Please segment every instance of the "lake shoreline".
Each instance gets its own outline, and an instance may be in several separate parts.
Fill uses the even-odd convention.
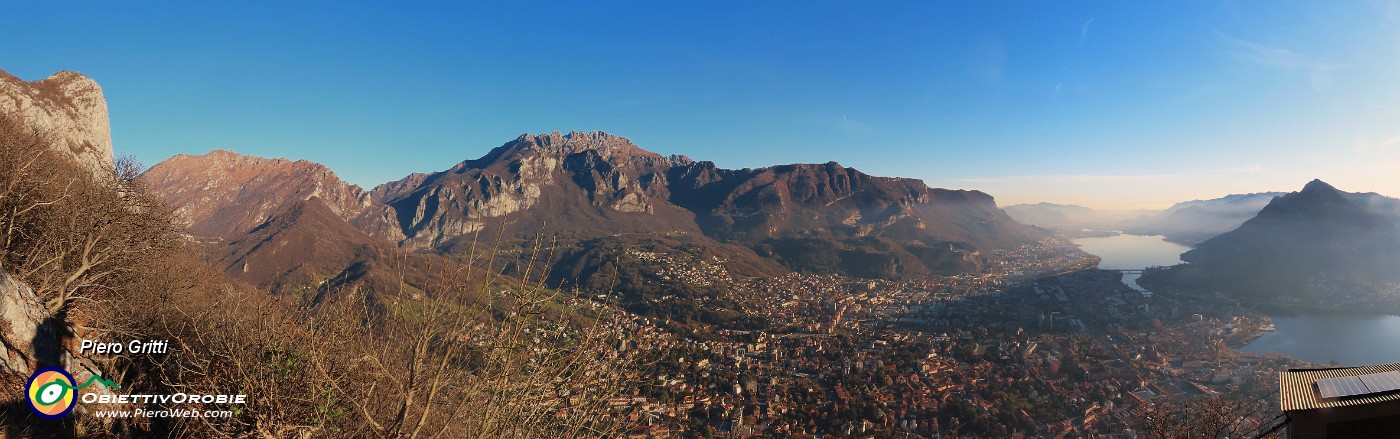
[[[1138,285],[1137,291],[1150,291],[1155,295],[1180,301],[1236,309],[1235,315],[1252,315],[1266,319],[1263,323],[1239,327],[1224,341],[1230,349],[1248,357],[1283,357],[1314,366],[1326,366],[1332,361],[1347,365],[1375,364],[1379,362],[1400,362],[1400,354],[1395,358],[1382,357],[1385,352],[1400,352],[1400,308],[1382,308],[1355,306],[1317,305],[1313,303],[1287,303],[1267,302],[1215,294],[1206,294],[1160,285],[1149,277],[1145,283],[1139,275],[1125,274],[1119,280],[1129,288]],[[1191,248],[1161,236],[1120,234],[1112,236],[1099,236],[1071,240],[1082,250],[1100,257],[1099,270],[1138,270],[1142,268],[1172,266],[1182,263],[1179,256]],[[1372,340],[1371,333],[1380,333],[1389,322],[1394,322],[1394,341],[1386,339],[1380,353],[1333,341],[1331,334],[1348,334],[1359,340]],[[1308,324],[1326,324],[1327,329],[1313,329]]]

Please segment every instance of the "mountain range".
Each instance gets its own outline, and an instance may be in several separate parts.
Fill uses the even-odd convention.
[[[1170,241],[1190,245],[1194,245],[1235,229],[1257,214],[1276,197],[1284,195],[1284,192],[1267,192],[1263,193],[1234,194],[1219,198],[1207,200],[1193,200],[1176,204],[1163,211],[1151,213],[1127,220],[1121,223],[1121,229],[1128,233],[1146,235],[1161,235]]]
[[[1400,200],[1371,193],[1348,193],[1315,179],[1298,191],[1275,197],[1254,216],[1235,229],[1205,241],[1181,256],[1187,264],[1144,277],[1144,285],[1154,284],[1234,292],[1253,297],[1288,297],[1318,299],[1342,291],[1374,290],[1388,282],[1400,282]]]
[[[1140,209],[1104,210],[1075,205],[1071,205],[1042,202],[1034,204],[1019,204],[1002,207],[1012,218],[1019,222],[1058,231],[1073,236],[1091,235],[1100,232],[1121,230],[1126,222],[1155,213],[1156,211]]]
[[[1045,236],[1044,230],[1019,224],[997,208],[992,197],[980,192],[929,188],[919,180],[871,176],[833,162],[732,170],[682,156],[664,156],[642,149],[625,138],[597,131],[520,136],[479,157],[434,173],[414,174],[367,191],[342,181],[322,165],[304,161],[250,157],[221,150],[198,156],[178,155],[152,167],[141,176],[189,226],[189,234],[215,247],[210,256],[231,275],[276,290],[335,278],[383,246],[450,256],[469,253],[474,243],[492,242],[500,253],[515,258],[528,257],[536,238],[547,237],[556,243],[554,282],[604,288],[611,284],[648,284],[601,267],[616,263],[620,249],[661,247],[701,255],[724,255],[726,269],[739,275],[761,276],[794,271],[881,278],[976,272],[986,266],[984,251],[1030,244]],[[312,242],[335,242],[326,249]]]
[[[1371,193],[1345,193],[1317,180],[1297,192],[1247,194],[1181,203],[1165,211],[1124,219],[1082,207],[1045,204],[997,207],[991,196],[980,192],[929,188],[921,180],[871,176],[833,162],[730,170],[680,155],[665,156],[642,149],[625,137],[599,132],[524,134],[484,154],[437,172],[412,174],[369,190],[341,181],[331,169],[317,163],[245,156],[229,151],[171,157],[139,176],[185,224],[189,235],[206,247],[209,261],[231,276],[270,290],[323,293],[330,287],[347,285],[413,291],[413,281],[392,266],[441,267],[477,247],[495,249],[504,270],[519,269],[525,259],[545,257],[551,263],[550,280],[560,286],[577,285],[601,292],[614,287],[634,294],[655,288],[689,289],[656,281],[660,275],[631,260],[631,251],[658,252],[718,262],[726,274],[740,278],[802,272],[891,279],[936,274],[975,273],[987,267],[989,251],[1033,243],[1051,232],[1017,222],[1010,214],[1048,228],[1117,225],[1129,233],[1163,234],[1178,242],[1200,242],[1183,266],[1155,278],[1179,283],[1263,292],[1330,277],[1368,286],[1395,280],[1400,260],[1400,201]],[[110,173],[112,157],[105,102],[95,82],[76,73],[61,72],[41,81],[26,82],[0,73],[0,109],[49,135],[82,167]],[[542,238],[553,246],[540,253],[532,245]]]
[[[1103,210],[1074,205],[1046,203],[1010,205],[1003,209],[1017,221],[1058,231],[1073,237],[1094,235],[1110,231],[1139,235],[1162,235],[1169,241],[1189,245],[1193,245],[1234,229],[1253,217],[1276,196],[1283,195],[1283,191],[1266,193],[1234,194],[1214,199],[1189,201],[1178,203],[1164,210]]]

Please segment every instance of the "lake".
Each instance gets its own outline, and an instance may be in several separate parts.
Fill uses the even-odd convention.
[[[1189,250],[1189,247],[1167,241],[1161,236],[1135,235],[1122,234],[1117,236],[1105,237],[1083,238],[1072,241],[1085,251],[1102,258],[1098,268],[1118,270],[1136,270],[1156,266],[1169,266],[1181,263],[1179,255]],[[1144,291],[1136,282],[1139,274],[1125,274],[1122,282],[1139,291]]]
[[[1265,353],[1280,353],[1302,360],[1317,363],[1337,362],[1351,366],[1400,362],[1400,316],[1393,315],[1347,312],[1307,311],[1296,313],[1269,313],[1276,327],[1275,332],[1267,332],[1238,350],[1246,352]],[[1111,237],[1074,239],[1083,250],[1102,258],[1100,269],[1140,269],[1145,267],[1174,265],[1180,263],[1179,255],[1190,248],[1167,242],[1161,236],[1120,235]],[[1142,290],[1136,283],[1137,274],[1124,275],[1124,283],[1135,289]]]
[[[1334,360],[1346,366],[1353,366],[1400,362],[1400,316],[1349,312],[1334,312],[1310,311],[1306,314],[1271,315],[1277,331],[1265,334],[1244,346],[1240,351],[1262,353],[1281,353],[1306,361],[1317,363],[1327,363]]]

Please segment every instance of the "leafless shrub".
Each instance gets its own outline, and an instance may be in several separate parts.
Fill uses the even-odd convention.
[[[544,287],[541,262],[528,260],[524,272],[527,282],[505,282],[489,268],[478,265],[495,259],[495,255],[471,253],[468,259],[437,273],[423,300],[411,300],[400,294],[385,299],[386,316],[374,316],[363,295],[349,294],[317,311],[319,318],[310,325],[316,339],[334,341],[320,345],[316,357],[334,360],[313,362],[315,372],[349,403],[354,433],[382,437],[535,437],[542,434],[570,436],[605,436],[617,432],[623,425],[608,412],[607,401],[620,393],[631,359],[613,348],[618,340],[607,330],[609,315],[598,312],[577,326],[551,318],[577,317],[577,311],[561,307],[557,293]]]
[[[1229,438],[1253,437],[1266,433],[1273,423],[1269,421],[1267,407],[1259,401],[1247,401],[1227,396],[1213,395],[1182,403],[1166,401],[1155,402],[1145,407],[1139,416],[1139,426],[1143,432],[1143,437],[1150,439]]]
[[[627,426],[610,412],[608,402],[620,393],[633,359],[614,348],[620,335],[611,323],[614,314],[562,304],[563,294],[543,287],[545,261],[527,261],[524,280],[502,278],[490,265],[497,255],[472,251],[464,260],[435,265],[427,283],[408,292],[370,291],[349,286],[317,304],[293,303],[229,280],[203,262],[201,250],[173,227],[169,212],[135,178],[140,166],[123,159],[110,174],[94,177],[48,146],[44,135],[0,116],[0,264],[34,287],[59,326],[100,339],[169,340],[168,354],[115,356],[98,359],[105,375],[132,393],[247,394],[247,404],[180,408],[234,410],[233,418],[132,419],[119,425],[75,415],[73,434],[103,436],[126,433],[181,437],[253,436],[268,437],[608,437]]]
[[[182,288],[176,281],[169,286],[176,294],[143,294],[118,306],[131,333],[168,338],[178,343],[167,356],[152,357],[152,363],[128,368],[146,376],[128,378],[151,388],[190,393],[244,393],[250,398],[233,419],[187,419],[165,427],[175,436],[366,437],[536,437],[541,436],[608,437],[628,426],[609,410],[608,402],[620,394],[633,358],[615,349],[619,334],[609,329],[613,314],[576,310],[560,304],[559,293],[544,288],[542,281],[526,282],[504,278],[477,264],[493,258],[483,256],[438,266],[422,296],[352,289],[312,306],[293,307],[257,291],[231,284],[205,267],[188,266],[167,271],[194,280]],[[539,277],[538,266],[528,276]]]
[[[133,180],[140,167],[128,159],[123,160],[107,175],[93,176],[49,147],[44,135],[29,129],[10,118],[0,118],[0,183],[0,264],[25,281],[44,299],[49,313],[62,317],[76,304],[141,282],[143,268],[173,250],[178,244],[169,216],[150,193]]]

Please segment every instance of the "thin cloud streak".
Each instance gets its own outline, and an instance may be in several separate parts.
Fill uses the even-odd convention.
[[[1046,174],[1044,175],[1026,175],[980,178],[967,178],[953,179],[949,181],[964,183],[1016,183],[1037,181],[1044,182],[1121,182],[1163,180],[1189,177],[1183,174],[1145,174],[1123,175],[1073,174]]]
[[[1315,90],[1321,91],[1330,87],[1332,83],[1332,72],[1345,66],[1324,62],[1286,48],[1271,46],[1222,34],[1218,35],[1229,48],[1229,55],[1237,61],[1292,71],[1302,71],[1308,73],[1310,86]]]
[[[1076,44],[1082,44],[1088,36],[1092,23],[1096,20],[1096,17],[1091,17],[1081,25],[1080,34],[1079,38]]]

